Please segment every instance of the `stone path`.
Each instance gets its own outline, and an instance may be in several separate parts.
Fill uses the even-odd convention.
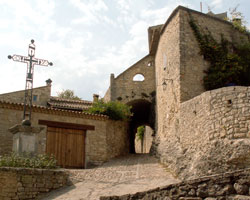
[[[106,163],[99,167],[93,169],[77,170],[70,170],[72,178],[80,182],[72,186],[51,193],[43,199],[49,200],[53,199],[58,200],[97,200],[101,196],[117,195],[121,195],[130,193],[134,193],[178,182],[169,171],[160,164],[158,162],[154,157],[144,154],[136,154],[114,159]]]

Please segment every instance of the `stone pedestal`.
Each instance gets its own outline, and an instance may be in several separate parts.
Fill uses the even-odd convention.
[[[13,152],[15,152],[19,154],[25,153],[29,153],[33,155],[36,155],[38,152],[38,134],[45,128],[43,127],[36,127],[28,126],[17,124],[9,129],[9,130],[13,135]]]

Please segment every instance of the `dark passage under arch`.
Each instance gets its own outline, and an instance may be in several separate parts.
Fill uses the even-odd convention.
[[[129,148],[130,153],[135,153],[135,144],[134,139],[135,141],[135,136],[137,129],[138,126],[145,125],[150,126],[154,131],[155,116],[155,112],[154,105],[150,102],[143,99],[140,99],[132,101],[126,104],[132,106],[131,112],[132,110],[133,115],[130,121],[129,126],[129,144],[130,150]]]

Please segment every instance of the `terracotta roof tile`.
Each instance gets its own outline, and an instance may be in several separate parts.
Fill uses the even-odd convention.
[[[48,103],[48,105],[52,108],[64,109],[69,110],[86,110],[92,106],[92,102],[91,101],[81,100],[76,100],[64,99],[56,97],[51,97]]]
[[[109,117],[104,115],[97,114],[93,114],[80,111],[76,111],[61,109],[47,107],[43,106],[33,105],[32,107],[32,111],[35,112],[41,113],[45,113],[59,115],[70,116],[75,117],[92,119],[99,120],[105,120],[109,119]],[[23,110],[24,103],[16,103],[4,101],[0,100],[0,108],[12,109],[19,110]]]

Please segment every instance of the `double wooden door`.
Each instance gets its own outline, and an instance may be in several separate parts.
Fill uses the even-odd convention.
[[[66,168],[84,168],[85,162],[85,139],[86,131],[84,130],[71,129],[67,128],[49,127],[48,125],[47,130],[47,138],[46,153],[51,154],[53,154],[57,160],[59,166]]]

